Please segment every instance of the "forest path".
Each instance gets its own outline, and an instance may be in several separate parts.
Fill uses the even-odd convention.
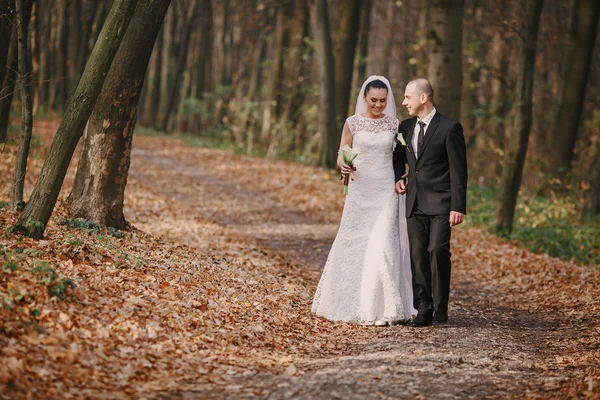
[[[354,342],[343,355],[326,358],[306,358],[283,373],[266,373],[236,379],[235,384],[222,385],[200,384],[181,391],[155,394],[155,398],[315,398],[466,398],[565,397],[564,386],[574,377],[581,378],[584,371],[562,370],[556,366],[556,359],[569,354],[569,346],[565,344],[587,327],[577,329],[558,311],[536,312],[530,303],[520,307],[530,296],[539,296],[509,282],[501,286],[497,277],[486,282],[486,271],[498,269],[496,255],[510,251],[513,257],[523,258],[530,253],[515,248],[479,231],[457,228],[453,234],[454,271],[449,324],[420,329],[403,326],[372,328],[370,339]],[[286,169],[291,163],[264,160],[259,161],[221,152],[190,148],[180,143],[170,142],[179,149],[158,146],[154,138],[137,139],[133,152],[130,181],[164,199],[168,205],[162,215],[145,218],[141,210],[127,216],[134,225],[153,234],[167,237],[201,249],[211,249],[214,242],[230,240],[228,236],[279,252],[284,258],[301,263],[319,275],[337,228],[338,209],[327,219],[327,207],[320,212],[303,209],[293,202],[281,201],[279,195],[285,188],[269,191],[264,182],[282,178],[251,163],[271,164],[276,169]]]

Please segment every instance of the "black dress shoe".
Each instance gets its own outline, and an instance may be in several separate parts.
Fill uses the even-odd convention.
[[[443,324],[447,322],[448,321],[448,317],[447,314],[438,314],[436,313],[433,317],[433,324]]]
[[[412,321],[410,325],[412,327],[425,327],[431,325],[432,323],[431,317],[428,318],[421,315],[417,315]]]

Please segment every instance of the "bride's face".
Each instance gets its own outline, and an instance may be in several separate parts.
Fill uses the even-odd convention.
[[[380,117],[386,107],[387,103],[387,99],[388,91],[382,88],[370,88],[365,97],[365,104],[366,102],[368,112],[375,117]]]

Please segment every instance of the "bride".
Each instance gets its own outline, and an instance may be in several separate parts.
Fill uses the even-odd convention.
[[[343,128],[340,148],[346,144],[360,152],[353,164],[355,170],[345,165],[340,154],[337,163],[343,175],[350,174],[349,192],[346,198],[339,229],[325,265],[312,305],[312,312],[333,321],[353,322],[365,325],[389,325],[410,320],[415,311],[413,305],[412,281],[405,214],[405,196],[398,196],[394,189],[395,182],[392,155],[398,123],[394,98],[388,80],[381,76],[371,76],[364,82],[358,97],[355,114],[347,119]]]

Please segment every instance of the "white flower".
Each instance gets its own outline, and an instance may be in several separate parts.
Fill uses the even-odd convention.
[[[348,145],[346,143],[339,151],[342,155],[343,160],[346,165],[351,165],[360,152],[357,150],[352,148]]]
[[[406,142],[404,138],[402,133],[398,133],[397,135],[397,139],[400,144],[404,147],[405,147],[406,150],[410,152],[410,148],[408,147]]]

